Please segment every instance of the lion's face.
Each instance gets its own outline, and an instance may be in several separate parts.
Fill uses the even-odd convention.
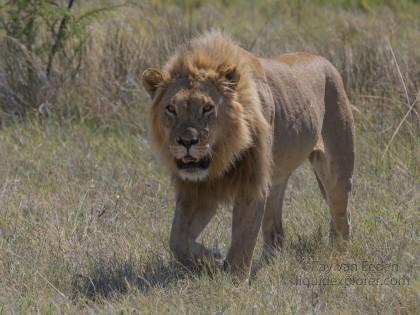
[[[176,82],[178,83],[168,88],[158,104],[156,104],[167,139],[167,143],[168,149],[174,160],[178,174],[183,180],[200,181],[206,179],[208,175],[208,171],[212,161],[212,154],[216,140],[215,134],[218,129],[218,117],[223,97],[217,90],[215,86],[208,82],[185,88],[184,82]]]
[[[153,99],[152,116],[152,131],[154,139],[171,170],[183,180],[194,181],[203,181],[210,177],[220,176],[229,166],[236,155],[235,151],[245,132],[245,141],[250,142],[246,124],[241,119],[242,108],[237,102],[233,101],[234,95],[231,88],[238,78],[232,76],[233,68],[229,68],[231,76],[226,76],[226,69],[223,74],[224,80],[220,81],[220,74],[216,73],[211,77],[206,72],[196,77],[187,76],[171,79],[169,75],[153,69],[146,70],[143,76],[143,84]],[[235,133],[240,133],[239,137]]]

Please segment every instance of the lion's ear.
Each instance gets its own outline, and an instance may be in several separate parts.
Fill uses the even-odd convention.
[[[162,86],[167,80],[169,76],[166,72],[162,72],[157,69],[151,68],[144,70],[142,77],[142,82],[144,87],[152,99],[153,98],[158,87]]]
[[[217,68],[217,72],[222,80],[223,80],[226,84],[227,82],[229,87],[235,89],[240,79],[240,74],[238,73],[236,65],[232,64],[222,64]]]

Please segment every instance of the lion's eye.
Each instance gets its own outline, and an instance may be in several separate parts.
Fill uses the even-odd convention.
[[[206,104],[203,108],[203,113],[207,113],[211,112],[214,108],[215,107],[211,104]]]
[[[172,114],[175,115],[176,113],[175,107],[172,105],[168,105],[166,108],[167,111]]]

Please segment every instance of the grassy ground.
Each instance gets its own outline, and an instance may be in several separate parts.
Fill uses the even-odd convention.
[[[287,193],[284,218],[287,238],[285,250],[274,263],[260,269],[250,285],[235,286],[226,275],[218,274],[212,279],[206,275],[192,274],[173,263],[168,250],[168,235],[172,216],[173,198],[168,180],[151,155],[148,143],[142,136],[122,129],[118,131],[95,130],[82,125],[31,124],[3,129],[0,138],[1,177],[0,198],[2,209],[0,225],[0,304],[3,312],[73,313],[94,311],[114,313],[138,309],[143,312],[192,313],[319,313],[414,313],[418,304],[418,203],[418,175],[398,164],[391,168],[375,158],[377,151],[375,139],[369,139],[369,135],[359,129],[358,164],[354,198],[354,239],[347,253],[334,252],[327,244],[328,213],[309,167],[302,167],[292,179]],[[205,244],[227,251],[231,212],[222,209],[203,237]],[[304,285],[308,278],[311,282],[332,277],[346,283],[334,285]],[[365,264],[393,264],[378,272]],[[352,283],[379,278],[380,284]],[[324,271],[324,266],[333,264],[331,272]],[[395,284],[383,285],[383,281],[395,281]]]
[[[251,314],[416,314],[420,306],[419,258],[420,150],[419,108],[416,104],[420,83],[420,55],[418,23],[414,18],[419,10],[418,5],[399,8],[361,6],[345,9],[321,5],[298,11],[291,5],[278,17],[267,9],[282,2],[268,1],[251,10],[239,2],[223,11],[208,4],[187,15],[175,7],[167,9],[151,6],[138,11],[121,11],[105,18],[107,25],[91,24],[92,31],[101,34],[112,25],[116,26],[115,37],[123,51],[104,49],[109,45],[100,37],[89,47],[90,52],[76,82],[63,82],[49,100],[58,108],[48,118],[30,117],[19,123],[6,122],[0,130],[0,314],[124,313]],[[160,63],[171,51],[173,46],[200,31],[217,25],[218,21],[247,47],[258,54],[271,54],[294,50],[311,50],[325,55],[337,65],[345,80],[347,89],[359,112],[355,113],[357,128],[357,171],[354,184],[353,211],[353,241],[346,252],[339,252],[327,245],[329,215],[309,166],[304,164],[290,180],[285,200],[284,219],[286,238],[285,249],[270,265],[259,265],[260,239],[255,257],[255,274],[250,284],[235,285],[223,272],[210,275],[189,272],[174,262],[169,253],[168,242],[174,202],[169,180],[150,151],[145,120],[147,104],[144,92],[132,78],[146,66]],[[226,253],[229,243],[231,212],[227,209],[221,209],[202,237],[203,242]],[[154,41],[144,34],[146,24],[159,30]],[[158,12],[180,19],[164,25]],[[141,43],[153,51],[149,55],[132,47]],[[150,10],[148,23],[136,19],[145,14]],[[3,65],[0,69],[0,78],[8,78]],[[126,63],[114,64],[119,55]]]

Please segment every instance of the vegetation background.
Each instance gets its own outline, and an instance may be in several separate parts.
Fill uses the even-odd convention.
[[[58,0],[0,0],[0,314],[156,313],[219,314],[416,314],[420,308],[419,255],[420,141],[420,2],[413,0],[260,0],[207,1],[197,0],[102,1]],[[230,34],[245,48],[259,55],[273,55],[296,51],[310,51],[327,57],[341,71],[350,100],[357,108],[354,114],[357,126],[357,168],[353,201],[354,240],[346,252],[338,252],[327,243],[329,215],[308,165],[299,169],[290,181],[285,201],[284,220],[287,241],[281,255],[269,265],[259,265],[260,243],[255,256],[255,266],[259,267],[250,284],[235,285],[224,273],[207,274],[191,273],[180,266],[169,256],[168,239],[172,216],[173,198],[169,180],[150,150],[147,127],[148,98],[140,83],[142,71],[148,66],[161,67],[177,46],[203,31],[219,28]],[[221,209],[202,237],[205,244],[226,252],[229,242],[231,212],[227,209]],[[320,279],[335,279],[343,282],[335,285],[319,285]],[[380,266],[366,271],[366,264]],[[371,285],[362,279],[377,281]]]

